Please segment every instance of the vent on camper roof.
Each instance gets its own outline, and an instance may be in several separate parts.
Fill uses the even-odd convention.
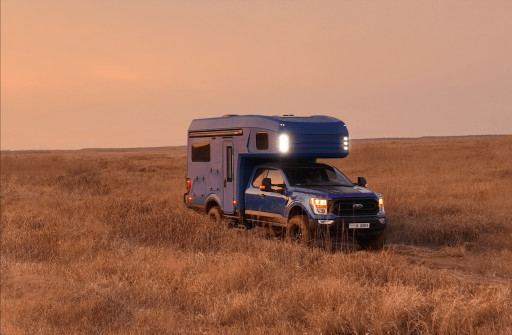
[[[236,114],[226,114],[221,117],[224,117],[239,116]]]

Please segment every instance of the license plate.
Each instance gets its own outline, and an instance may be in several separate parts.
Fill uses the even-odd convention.
[[[370,228],[370,223],[350,223],[349,225],[349,229],[366,229]]]

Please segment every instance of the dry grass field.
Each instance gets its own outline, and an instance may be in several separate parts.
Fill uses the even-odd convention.
[[[365,175],[371,188],[383,194],[389,221],[388,243],[383,252],[367,252],[356,249],[332,251],[287,244],[281,240],[267,239],[256,229],[248,231],[213,226],[204,216],[186,209],[182,202],[185,185],[185,150],[180,148],[154,150],[114,151],[85,150],[64,152],[26,153],[7,152],[1,154],[1,334],[282,334],[295,333],[320,334],[512,334],[512,136],[368,141],[355,142],[347,159],[327,161],[337,166],[353,180]]]

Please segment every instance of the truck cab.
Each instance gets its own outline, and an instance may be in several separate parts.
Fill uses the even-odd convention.
[[[296,117],[291,115],[279,116],[245,115],[228,115],[223,117],[193,120],[188,131],[187,188],[183,201],[190,208],[207,213],[215,221],[226,219],[233,225],[249,228],[257,226],[267,227],[277,235],[283,236],[289,241],[307,244],[314,243],[320,235],[335,238],[353,237],[363,248],[382,249],[387,224],[382,196],[366,188],[366,181],[361,176],[355,184],[335,167],[317,162],[317,158],[344,158],[350,153],[349,134],[345,123],[333,117],[325,116]]]
[[[245,219],[253,225],[263,225],[271,227],[277,231],[282,230],[288,240],[305,243],[310,241],[323,230],[329,230],[329,236],[340,239],[344,236],[354,237],[360,245],[366,248],[380,249],[384,241],[384,234],[386,226],[386,219],[382,195],[367,189],[363,178],[364,184],[355,184],[336,168],[325,164],[313,163],[279,163],[265,164],[255,167],[245,191]],[[297,222],[291,223],[293,217],[298,217]]]

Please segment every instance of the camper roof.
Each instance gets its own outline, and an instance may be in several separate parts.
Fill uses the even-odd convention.
[[[259,157],[268,157],[281,158],[285,157],[306,158],[340,158],[345,157],[349,154],[348,130],[344,122],[330,116],[310,116],[306,117],[288,116],[236,115],[228,115],[223,117],[199,119],[193,120],[188,131],[189,141],[200,142],[207,138],[236,138],[235,153],[249,155],[254,158]]]
[[[189,132],[226,129],[243,128],[256,128],[267,129],[273,131],[285,131],[293,133],[312,134],[343,134],[348,135],[345,123],[333,117],[325,116],[309,116],[305,117],[284,115],[284,116],[243,115],[227,115],[222,117],[198,119],[193,120],[189,128]]]

